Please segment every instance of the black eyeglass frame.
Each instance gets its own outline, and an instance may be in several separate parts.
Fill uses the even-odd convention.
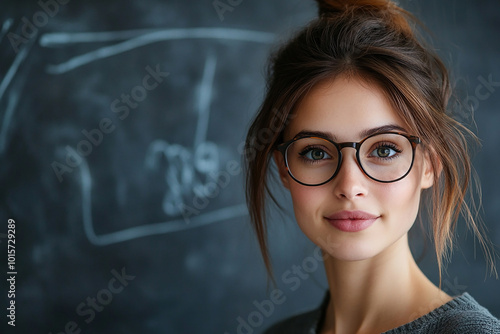
[[[391,183],[396,182],[406,177],[410,172],[413,166],[415,154],[415,150],[418,144],[421,144],[421,139],[418,137],[399,132],[390,132],[381,132],[370,135],[358,142],[349,142],[337,143],[327,138],[316,136],[298,136],[286,142],[279,144],[275,149],[282,153],[286,168],[289,175],[298,183],[307,186],[321,186],[331,181],[338,173],[341,167],[343,157],[341,149],[348,147],[356,149],[356,156],[357,164],[366,176],[375,181],[382,183]],[[359,149],[364,142],[370,138],[378,135],[382,135],[385,134],[393,134],[405,137],[410,143],[412,147],[412,160],[408,171],[402,176],[397,179],[389,181],[381,181],[369,175],[362,166],[359,156]],[[309,184],[299,181],[291,172],[288,166],[288,161],[286,153],[289,146],[296,141],[304,138],[315,138],[327,141],[334,145],[337,149],[339,156],[337,167],[333,175],[327,180],[318,184]]]

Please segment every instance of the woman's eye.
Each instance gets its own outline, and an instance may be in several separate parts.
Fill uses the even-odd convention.
[[[398,152],[394,149],[390,147],[386,146],[381,146],[372,151],[371,157],[372,156],[380,158],[389,158],[397,154]]]
[[[319,149],[311,149],[309,150],[303,154],[307,159],[314,160],[321,160],[326,159],[331,157],[324,151]]]

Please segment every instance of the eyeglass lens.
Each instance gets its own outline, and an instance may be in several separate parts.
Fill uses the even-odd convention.
[[[370,137],[363,141],[358,152],[358,160],[361,167],[368,176],[378,181],[387,182],[395,181],[406,175],[412,166],[413,158],[413,148],[411,142],[403,135],[391,133],[386,133]],[[340,152],[336,145],[323,138],[311,137],[305,137],[292,142],[286,150],[286,161],[290,174],[299,182],[309,185],[318,185],[327,181],[335,175],[340,167]]]

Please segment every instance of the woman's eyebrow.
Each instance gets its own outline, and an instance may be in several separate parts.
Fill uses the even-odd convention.
[[[384,125],[379,127],[373,128],[368,129],[361,132],[360,135],[361,139],[377,133],[388,132],[396,131],[398,132],[402,132],[406,133],[407,131],[406,129],[398,125],[394,124],[387,124],[389,125]]]
[[[398,125],[394,124],[389,124],[381,126],[364,130],[359,133],[359,137],[362,139],[374,134],[379,133],[386,132],[390,132],[394,131],[407,133],[406,129]],[[309,130],[302,130],[294,136],[294,138],[303,137],[319,137],[331,140],[332,141],[337,142],[337,137],[333,134],[329,132]]]
[[[294,136],[294,138],[303,137],[318,137],[328,139],[335,142],[336,141],[336,137],[331,133],[322,131],[306,130],[302,130]]]

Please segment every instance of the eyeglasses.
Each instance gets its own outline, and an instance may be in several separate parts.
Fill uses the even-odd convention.
[[[313,136],[306,136],[298,137],[277,146],[277,150],[282,152],[289,175],[298,183],[308,186],[317,186],[325,184],[334,178],[340,170],[342,159],[342,149],[348,147],[356,149],[356,156],[357,162],[362,171],[370,178],[378,182],[389,183],[401,180],[409,173],[413,165],[416,145],[422,143],[418,137],[394,132],[378,133],[367,137],[359,142],[351,142],[337,143],[325,138]]]

